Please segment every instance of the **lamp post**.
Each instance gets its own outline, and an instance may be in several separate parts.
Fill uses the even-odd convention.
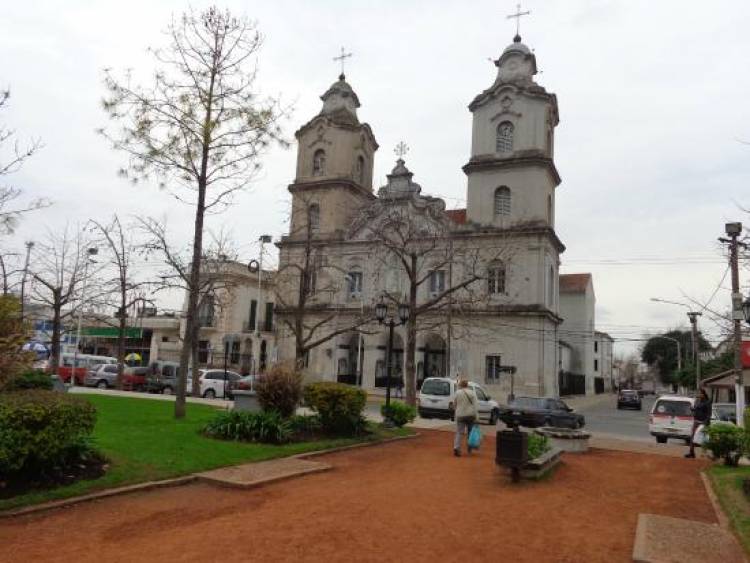
[[[409,318],[409,306],[405,303],[400,303],[397,307],[398,322],[393,316],[388,316],[388,305],[382,301],[375,306],[375,314],[379,323],[388,326],[389,332],[387,345],[386,370],[386,407],[390,406],[391,369],[392,371],[392,356],[394,327],[406,324]]]
[[[21,285],[20,296],[20,314],[22,323],[24,319],[25,297],[25,288],[30,258],[30,255],[35,243],[32,241],[28,241],[25,243],[26,247],[26,254]]]
[[[98,254],[98,248],[94,247],[89,247],[87,251],[86,261],[84,267],[83,283],[79,307],[80,307],[78,315],[76,343],[74,353],[73,365],[71,373],[70,385],[72,388],[75,384],[76,371],[78,366],[77,362],[81,336],[83,308],[86,288],[89,263],[95,263],[92,257]]]

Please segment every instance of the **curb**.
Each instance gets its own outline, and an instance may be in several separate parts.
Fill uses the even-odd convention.
[[[146,491],[154,489],[185,485],[203,478],[196,473],[176,478],[158,481],[152,481],[104,490],[66,499],[57,500],[7,511],[0,511],[0,520],[34,514],[51,510],[65,508],[78,504],[131,493]],[[285,457],[302,459],[363,447],[385,444],[406,439],[418,438],[419,433],[407,436],[399,436],[382,440],[355,444],[289,456]],[[275,479],[262,482],[265,484]],[[275,481],[284,480],[282,478]]]
[[[153,489],[184,485],[196,480],[196,476],[191,474],[186,476],[166,480],[145,482],[116,488],[108,489],[79,496],[66,499],[57,500],[13,510],[0,512],[0,519],[27,515],[49,510],[64,508],[77,504],[135,492],[139,492]]]
[[[707,494],[715,512],[720,527],[734,534],[728,516],[723,511],[715,493],[710,479],[705,472],[701,472],[700,475],[706,490]]]
[[[406,436],[398,436],[382,440],[358,443],[340,447],[298,454],[289,457],[304,459],[355,449],[360,448],[387,444],[403,440],[412,439],[419,437],[421,433],[415,432],[414,434]]]
[[[270,484],[292,479],[306,475],[328,471],[334,468],[328,464],[320,464],[320,467],[308,468],[297,472],[280,475],[258,480],[248,484],[231,483],[210,477],[204,474],[200,474],[195,477],[200,481],[218,487],[231,489],[246,490],[257,488]],[[288,459],[296,456],[290,456],[287,458],[276,458],[279,459]]]

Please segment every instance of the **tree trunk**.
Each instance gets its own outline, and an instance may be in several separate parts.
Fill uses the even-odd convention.
[[[191,388],[191,393],[193,397],[201,397],[199,378],[200,376],[199,369],[199,347],[200,343],[199,336],[200,327],[197,322],[195,324],[192,337],[193,345],[191,349],[191,363],[192,367]]]
[[[416,374],[415,365],[417,320],[416,314],[417,306],[417,285],[413,280],[410,285],[409,300],[409,308],[410,314],[406,326],[406,354],[405,371],[406,403],[416,407]]]
[[[51,346],[50,367],[50,373],[57,374],[59,366],[60,356],[61,315],[60,291],[56,289],[53,293],[53,322]]]
[[[125,338],[126,320],[124,298],[121,304],[119,324],[119,329],[117,345],[117,355],[118,367],[116,383],[116,388],[121,391],[123,384],[124,358],[125,356]]]

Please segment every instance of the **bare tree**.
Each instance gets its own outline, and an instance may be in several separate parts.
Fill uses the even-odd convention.
[[[18,275],[22,273],[23,269],[18,262],[20,257],[19,253],[11,252],[4,253],[0,253],[0,282],[2,295],[8,295],[16,284],[15,279]]]
[[[100,242],[108,251],[109,266],[113,267],[113,275],[103,280],[103,295],[107,303],[115,306],[118,323],[117,354],[118,368],[116,387],[122,389],[123,375],[125,359],[125,344],[128,315],[127,311],[138,303],[150,302],[142,296],[142,290],[149,286],[151,282],[136,279],[133,270],[133,261],[140,247],[134,239],[134,229],[130,226],[123,226],[116,213],[107,224],[92,219],[91,221],[99,235]]]
[[[382,197],[361,216],[354,228],[364,227],[376,249],[372,260],[378,263],[375,284],[382,288],[382,299],[395,304],[405,303],[408,307],[409,317],[406,323],[405,377],[406,401],[413,406],[416,402],[416,380],[415,357],[418,330],[429,330],[446,323],[450,315],[456,319],[472,312],[474,308],[487,300],[488,264],[507,263],[514,251],[506,233],[499,232],[491,239],[485,237],[481,244],[472,241],[472,236],[457,237],[442,200],[423,196],[411,197]]]
[[[43,198],[37,198],[26,203],[14,206],[23,193],[19,188],[9,185],[0,184],[0,233],[6,234],[12,232],[21,216],[28,212],[48,206],[49,202]],[[14,139],[15,131],[0,124],[0,150],[9,144],[13,145],[8,156],[0,156],[0,179],[19,170],[23,163],[41,148],[43,143],[38,139],[32,140],[25,145]],[[0,90],[0,110],[7,108],[10,97],[10,90]]]
[[[52,373],[56,373],[59,366],[61,334],[66,321],[74,316],[82,304],[84,278],[96,279],[97,271],[87,268],[89,258],[87,250],[88,246],[82,232],[78,230],[73,234],[67,226],[60,234],[48,232],[45,240],[39,243],[35,259],[31,267],[32,287],[32,300],[52,310],[52,330],[50,364]]]
[[[203,251],[201,258],[201,274],[197,285],[193,286],[191,262],[192,257],[188,249],[183,249],[171,242],[166,225],[162,222],[153,218],[138,218],[139,229],[145,234],[145,240],[141,242],[141,247],[146,256],[157,256],[164,264],[164,268],[153,285],[154,293],[177,290],[184,292],[188,296],[194,293],[198,295],[197,311],[221,309],[227,296],[234,285],[234,280],[228,270],[228,265],[236,263],[237,255],[229,236],[223,232],[216,234],[209,232],[209,244]],[[189,360],[193,367],[191,387],[193,396],[200,396],[198,365],[198,337],[203,319],[198,314],[195,322],[191,324],[186,323],[183,342],[190,341],[195,344],[190,351]],[[178,381],[178,397],[180,392],[179,387],[183,386],[183,394],[187,389],[186,369]]]
[[[317,238],[317,209],[309,198],[302,194],[296,194],[293,205],[298,208],[292,210],[292,217],[304,217],[298,225],[292,224],[289,239],[282,249],[275,287],[277,316],[294,337],[295,345],[295,361],[300,368],[304,364],[305,358],[310,351],[338,336],[359,328],[371,320],[368,316],[360,314],[340,325],[334,325],[334,321],[338,320],[338,312],[331,306],[335,295],[340,289],[339,280],[346,274],[337,262],[331,247]],[[321,301],[315,297],[328,294],[328,302]]]
[[[252,22],[213,7],[198,14],[190,11],[170,23],[167,33],[170,43],[166,49],[152,51],[158,65],[151,87],[130,86],[130,75],[120,82],[108,71],[105,82],[110,96],[102,103],[110,118],[120,123],[121,129],[114,133],[102,132],[116,148],[129,155],[129,164],[120,172],[135,181],[146,179],[153,175],[179,199],[195,205],[194,227],[190,273],[191,280],[186,319],[188,329],[180,360],[180,379],[184,378],[192,344],[191,337],[199,302],[199,286],[205,214],[222,208],[230,203],[233,194],[249,186],[260,165],[259,157],[272,140],[282,141],[278,121],[285,113],[276,99],[259,100],[255,90],[256,68],[251,64],[262,43],[262,37]],[[184,394],[178,393],[174,415],[181,418],[185,412]]]

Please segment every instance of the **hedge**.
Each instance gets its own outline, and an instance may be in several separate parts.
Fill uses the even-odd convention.
[[[332,382],[317,382],[307,385],[304,389],[303,394],[305,403],[318,413],[321,425],[324,431],[338,435],[351,435],[360,433],[366,426],[363,411],[366,403],[367,395],[363,390],[343,384]]]
[[[0,395],[0,480],[18,472],[31,473],[43,472],[48,468],[59,466],[67,461],[71,451],[79,448],[82,441],[89,439],[94,429],[96,418],[96,410],[91,404],[83,399],[49,391],[39,390],[29,390]]]

